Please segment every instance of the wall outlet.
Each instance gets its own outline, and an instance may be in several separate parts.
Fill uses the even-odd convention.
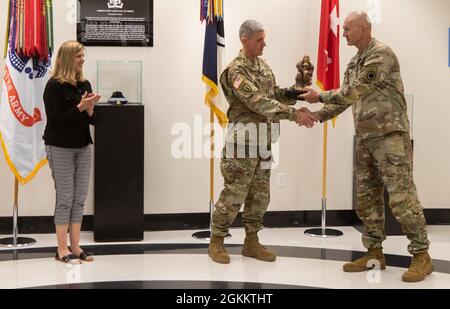
[[[277,181],[278,187],[286,187],[286,180],[285,173],[278,173],[277,176]]]

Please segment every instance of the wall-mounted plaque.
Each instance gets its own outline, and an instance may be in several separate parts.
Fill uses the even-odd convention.
[[[78,0],[77,38],[79,42],[87,46],[153,46],[153,0]]]

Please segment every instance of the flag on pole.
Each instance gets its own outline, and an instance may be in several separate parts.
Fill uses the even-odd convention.
[[[321,90],[325,91],[333,89],[338,89],[340,86],[340,73],[339,52],[340,34],[339,11],[339,0],[322,0],[321,9],[320,31],[318,52],[317,73],[317,83]],[[327,143],[328,139],[328,122],[324,122],[323,154],[323,166],[322,189],[322,198],[326,208],[327,186],[327,157],[328,147]],[[333,127],[335,124],[336,118],[332,119]],[[325,224],[323,221],[323,227]]]
[[[319,44],[317,70],[317,85],[323,90],[339,89],[340,85],[340,74],[339,51],[340,34],[339,13],[339,0],[322,0]]]
[[[43,92],[49,77],[49,69],[51,64],[52,46],[53,39],[48,35],[52,35],[52,0],[9,0],[9,9],[7,31],[7,48],[5,58],[5,69],[3,81],[3,90],[0,105],[0,142],[8,164],[20,183],[24,184],[31,180],[40,168],[46,163],[45,148],[42,138],[46,123],[46,117],[43,99]]]
[[[214,111],[219,123],[223,127],[225,127],[228,121],[226,112],[227,106],[224,100],[220,98],[220,85],[218,82],[218,76],[221,71],[223,54],[225,45],[224,30],[223,0],[201,0],[201,14],[200,18],[201,22],[206,21],[205,32],[205,38],[203,58],[202,80],[206,85],[205,103]]]
[[[319,44],[317,70],[317,83],[322,90],[328,90],[340,88],[339,57],[340,26],[339,23],[339,0],[322,0],[322,2]]]

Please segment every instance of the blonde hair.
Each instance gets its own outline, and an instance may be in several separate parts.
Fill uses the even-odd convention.
[[[83,72],[79,73],[75,71],[74,64],[76,54],[84,49],[84,45],[77,41],[71,40],[72,41],[67,41],[62,44],[58,51],[54,67],[52,73],[51,77],[55,79],[61,83],[68,83],[75,84],[79,81],[85,81],[83,74]]]

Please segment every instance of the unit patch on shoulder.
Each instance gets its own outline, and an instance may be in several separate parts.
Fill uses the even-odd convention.
[[[248,92],[252,92],[252,88],[250,87],[251,86],[245,83],[242,88],[243,91]]]

